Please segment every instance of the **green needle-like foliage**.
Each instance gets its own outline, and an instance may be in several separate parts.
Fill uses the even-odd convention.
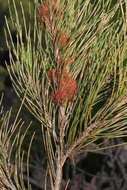
[[[22,18],[20,18],[14,0],[13,1],[13,8],[9,10],[12,23],[16,30],[17,34],[17,44],[13,43],[12,37],[8,21],[6,19],[7,29],[7,43],[10,50],[10,56],[11,64],[8,70],[11,77],[14,89],[20,99],[23,99],[25,93],[25,104],[28,109],[38,120],[42,129],[42,134],[48,159],[47,174],[50,179],[51,189],[56,190],[60,189],[60,185],[62,178],[62,169],[65,162],[72,154],[75,156],[83,151],[92,151],[89,145],[95,141],[97,150],[100,148],[106,148],[106,144],[102,143],[106,138],[108,140],[120,137],[126,137],[127,133],[127,76],[127,59],[126,55],[127,47],[127,5],[125,0],[118,0],[114,3],[110,0],[102,0],[68,1],[64,0],[54,1],[44,1],[39,4],[35,1],[34,13],[33,20],[27,21],[22,4],[21,3]],[[12,12],[16,14],[12,19]]]
[[[22,145],[24,141],[26,135],[31,124],[24,130],[23,128],[24,124],[24,122],[20,119],[18,117],[23,104],[23,101],[22,103],[18,113],[17,114],[13,122],[11,120],[11,110],[4,113],[2,106],[2,99],[1,97],[0,106],[0,189],[3,190],[20,190],[24,189],[25,190],[26,186],[24,184],[24,177],[23,170],[25,169],[24,162],[24,158],[25,152],[22,151]],[[33,133],[29,147],[27,159],[28,167],[29,167],[30,150],[32,141],[34,136],[34,134]],[[29,178],[29,171],[27,168],[27,177]],[[28,181],[28,186],[30,190],[30,187],[29,180]]]

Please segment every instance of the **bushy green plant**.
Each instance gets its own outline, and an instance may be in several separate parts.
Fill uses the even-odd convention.
[[[14,35],[15,31],[15,29],[11,23],[9,13],[9,8],[8,3],[9,1],[7,0],[3,0],[5,1],[0,1],[0,23],[1,27],[0,34],[1,35],[0,42],[0,50],[2,50],[6,49],[6,43],[4,34],[4,30],[6,26],[5,19],[5,14],[8,19],[8,21],[10,24],[10,29],[12,34]],[[23,8],[24,6],[24,11],[27,16],[27,19],[31,20],[30,19],[30,18],[32,15],[33,10],[31,9],[30,10],[30,6],[32,8],[33,2],[29,0],[25,1],[27,0],[22,0]],[[21,16],[20,2],[17,0],[15,2],[17,6],[17,8],[19,11],[19,15]],[[10,7],[12,6],[12,2],[10,0]],[[12,12],[13,17],[15,17],[15,16]]]
[[[127,74],[126,58],[127,26],[126,10],[127,5],[125,0],[112,2],[111,0],[103,1],[82,0],[70,1],[63,0],[53,1],[46,0],[39,3],[35,2],[34,7],[34,13],[33,20],[27,21],[22,4],[21,3],[22,19],[19,15],[14,0],[13,1],[13,6],[10,10],[10,15],[12,24],[16,30],[17,34],[17,45],[13,43],[8,21],[6,19],[7,29],[7,43],[10,50],[10,55],[11,65],[8,69],[13,85],[15,91],[28,109],[40,123],[42,130],[42,136],[44,143],[47,156],[47,169],[46,176],[45,187],[47,190],[47,184],[50,180],[50,189],[55,190],[59,190],[61,185],[63,167],[67,159],[71,159],[74,161],[75,156],[84,151],[93,151],[106,148],[105,140],[108,140],[120,137],[126,137],[127,133],[127,111],[126,107],[127,101],[127,84],[126,80]],[[22,180],[19,183],[21,187],[16,186],[17,189],[25,189]],[[96,148],[93,150],[91,144],[96,142]],[[11,52],[12,48],[15,56],[15,60]],[[28,189],[31,189],[31,187],[28,179]],[[12,17],[12,12],[15,13],[15,17]]]

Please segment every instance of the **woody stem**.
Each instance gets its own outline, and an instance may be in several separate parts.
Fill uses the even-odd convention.
[[[56,166],[57,166],[56,171],[56,176],[54,190],[60,190],[61,183],[62,179],[62,164],[61,159],[62,161],[61,156],[60,145],[58,145],[58,154]]]
[[[56,174],[55,185],[54,190],[60,190],[61,183],[62,179],[62,175],[63,161],[62,163],[63,157],[63,144],[64,144],[63,140],[64,134],[63,136],[64,130],[63,132],[64,126],[65,121],[64,123],[65,115],[65,108],[61,106],[59,112],[59,123],[60,127],[59,138],[59,142],[57,146],[57,153],[58,157],[57,155],[56,168]]]

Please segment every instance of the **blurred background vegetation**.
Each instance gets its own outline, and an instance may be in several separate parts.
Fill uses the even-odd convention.
[[[8,74],[6,70],[5,61],[8,65],[9,63],[9,54],[6,43],[5,32],[6,27],[5,16],[6,16],[9,21],[10,17],[9,12],[9,7],[8,5],[9,1],[7,0],[0,0],[0,91],[3,90],[5,90],[6,87],[11,87],[11,81],[9,79]],[[33,10],[32,12],[33,5],[33,1],[29,0],[22,0],[22,1],[17,0],[15,1],[16,3],[17,9],[19,9],[19,14],[21,11],[20,6],[20,2],[22,2],[23,7],[24,7],[26,18],[30,20],[32,17]],[[13,26],[10,26],[14,42],[16,42],[16,34],[14,29]],[[10,2],[10,7],[11,5],[11,0]]]
[[[7,15],[9,15],[8,8],[8,2],[9,1],[5,0],[6,1],[0,0],[0,27],[1,25],[0,30],[0,91],[5,89],[5,85],[6,81],[5,81],[7,76],[7,72],[5,68],[5,60],[7,59],[8,55],[5,55],[7,50],[5,38],[4,32],[5,24],[5,15],[9,16]]]
[[[9,77],[6,67],[6,64],[10,65],[9,56],[9,52],[7,47],[5,34],[6,26],[5,17],[7,17],[8,21],[10,20],[9,9],[9,1],[7,0],[0,0],[0,98],[3,92],[4,96],[3,103],[4,111],[5,111],[9,110],[12,106],[12,116],[11,120],[13,121],[18,110],[20,105],[20,102],[13,90],[10,78]],[[21,110],[20,116],[24,121],[26,127],[31,122],[29,121],[33,121],[33,125],[32,125],[31,129],[28,134],[24,144],[24,147],[27,151],[27,149],[31,135],[35,129],[36,127],[36,131],[35,142],[36,140],[35,147],[32,149],[36,149],[36,146],[41,146],[42,149],[42,143],[41,134],[40,130],[42,129],[38,126],[38,123],[35,118],[34,119],[30,113],[23,107],[22,112]],[[17,9],[19,9],[19,14],[21,11],[20,2],[22,2],[22,4],[24,8],[25,14],[27,19],[32,20],[32,16],[33,10],[32,12],[33,6],[33,1],[29,0],[22,0],[22,1],[17,0],[15,1],[16,3]],[[13,26],[10,26],[13,38],[13,40],[16,44],[16,33]],[[36,152],[40,153],[39,149],[37,149]],[[10,7],[11,5],[12,0],[10,0]]]

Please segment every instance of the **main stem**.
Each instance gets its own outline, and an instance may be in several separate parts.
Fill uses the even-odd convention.
[[[63,140],[64,134],[63,136],[64,130],[63,132],[64,126],[65,121],[64,123],[65,115],[65,108],[62,106],[60,107],[59,118],[60,131],[59,138],[59,144],[57,146],[57,151],[58,155],[56,163],[56,176],[54,190],[60,190],[61,183],[62,179],[62,175],[63,161]]]
[[[56,166],[57,167],[56,170],[56,176],[54,190],[60,190],[61,183],[62,179],[62,165],[61,160],[62,162],[60,151],[60,147],[58,144],[58,156]]]

